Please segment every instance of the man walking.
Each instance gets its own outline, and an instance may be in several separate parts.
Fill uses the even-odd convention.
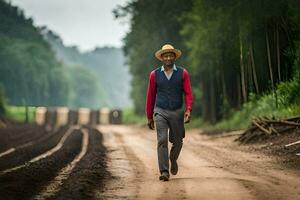
[[[167,44],[155,53],[155,57],[161,61],[164,64],[150,73],[148,87],[146,105],[146,113],[148,120],[148,127],[154,131],[154,120],[156,125],[157,135],[157,146],[158,160],[160,175],[159,179],[163,181],[169,181],[169,159],[171,163],[171,173],[176,176],[178,169],[177,160],[182,147],[183,139],[185,136],[185,132],[184,123],[188,123],[191,119],[192,101],[193,103],[192,90],[190,80],[187,70],[174,64],[176,59],[181,56],[181,51],[174,48],[171,44]],[[168,146],[168,138],[172,145],[169,158]],[[185,109],[183,109],[183,95],[185,102]]]

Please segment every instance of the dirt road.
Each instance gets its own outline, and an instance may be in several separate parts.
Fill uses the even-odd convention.
[[[300,173],[296,171],[285,169],[277,164],[274,160],[264,155],[246,151],[242,146],[232,142],[235,137],[217,138],[213,138],[199,134],[199,130],[192,130],[187,132],[182,152],[179,159],[179,173],[175,176],[171,176],[170,182],[162,182],[158,180],[159,175],[158,172],[156,148],[156,135],[154,131],[136,127],[106,125],[108,126],[99,126],[98,129],[103,135],[104,143],[108,151],[108,169],[114,177],[106,182],[104,190],[96,192],[96,197],[107,199],[202,199],[206,200],[217,199],[228,200],[241,199],[246,200],[250,199],[273,200],[279,199],[286,200],[291,200],[300,199]]]

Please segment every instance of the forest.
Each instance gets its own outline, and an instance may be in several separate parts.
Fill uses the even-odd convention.
[[[194,98],[193,114],[202,118],[205,122],[214,123],[229,117],[234,113],[250,105],[255,108],[266,105],[274,115],[278,109],[280,115],[290,115],[300,111],[299,107],[300,97],[300,77],[299,73],[300,57],[300,2],[296,0],[255,0],[251,1],[241,0],[226,1],[222,0],[165,0],[161,1],[135,0],[124,6],[118,6],[114,11],[115,17],[120,20],[127,20],[131,26],[131,31],[126,35],[124,48],[133,78],[131,96],[134,102],[136,113],[142,115],[144,111],[147,82],[150,71],[161,65],[154,57],[154,52],[164,44],[169,43],[182,50],[183,56],[176,61],[178,65],[185,67],[189,72],[192,82]]]
[[[130,83],[130,76],[127,65],[125,65],[125,60],[123,52],[121,48],[104,46],[105,47],[97,47],[89,51],[82,52],[75,46],[65,46],[60,36],[44,27],[43,34],[47,42],[49,43],[56,54],[58,59],[64,62],[68,69],[69,69],[75,72],[77,67],[84,68],[92,75],[90,77],[95,76],[93,80],[95,81],[98,88],[98,94],[95,102],[90,102],[90,106],[97,107],[101,107],[106,106],[114,108],[121,108],[131,106],[131,101],[129,97]],[[76,96],[78,101],[83,96]],[[111,87],[104,87],[108,85]]]
[[[4,0],[0,0],[0,109],[0,114],[3,114],[5,110],[5,105],[20,106],[66,106],[75,108],[79,107],[100,108],[105,106],[110,107],[122,107],[130,105],[130,101],[128,96],[130,75],[129,77],[128,69],[124,65],[124,56],[120,48],[106,47],[98,47],[88,52],[80,52],[76,46],[68,47],[64,45],[62,40],[59,35],[50,30],[46,27],[36,27],[31,18],[26,18],[23,10]],[[108,77],[106,73],[114,73],[115,77]],[[110,87],[105,87],[105,85],[110,85]]]
[[[55,56],[47,42],[43,38],[38,29],[32,25],[32,19],[26,19],[22,11],[16,7],[14,7],[4,1],[0,1],[0,17],[1,21],[0,26],[0,78],[1,96],[5,96],[6,100],[12,105],[62,105],[67,102],[69,84],[67,82],[63,70],[63,65],[55,59]]]

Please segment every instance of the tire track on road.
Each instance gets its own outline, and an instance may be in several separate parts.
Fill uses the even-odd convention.
[[[264,155],[251,152],[244,152],[240,150],[235,150],[231,148],[238,144],[236,144],[228,138],[229,143],[227,147],[224,139],[220,138],[222,142],[221,143],[216,139],[211,140],[206,136],[196,134],[192,134],[187,142],[187,144],[192,151],[200,154],[202,158],[211,163],[217,168],[222,168],[226,172],[231,173],[230,177],[237,180],[246,188],[258,199],[293,199],[298,196],[299,191],[299,187],[296,186],[300,184],[299,179],[295,178],[287,169],[284,171],[276,169],[278,166],[273,162],[271,158]],[[292,183],[295,187],[290,187]]]
[[[152,138],[148,140],[148,136],[144,133],[139,132],[139,129],[135,129],[131,127],[120,125],[109,125],[105,126],[100,126],[100,130],[103,134],[114,138],[117,142],[115,145],[120,148],[121,147],[126,157],[121,158],[129,161],[130,166],[124,165],[123,173],[120,179],[126,183],[120,188],[114,184],[111,189],[114,192],[111,199],[118,199],[118,196],[113,198],[115,194],[121,193],[125,190],[126,192],[131,194],[136,193],[132,196],[128,195],[122,198],[133,199],[185,199],[185,187],[182,182],[174,181],[175,179],[171,178],[169,182],[165,182],[159,181],[159,173],[157,161],[156,142],[155,143],[156,134],[152,134]],[[131,174],[126,171],[133,172],[133,174]],[[111,157],[111,153],[107,155]],[[135,189],[131,188],[135,186]]]
[[[156,147],[157,149],[156,135],[155,131],[151,131],[142,128],[127,126],[108,126],[108,131],[110,128],[110,133],[116,132],[123,137],[124,145],[129,148],[134,152],[135,156],[139,158],[145,166],[145,172],[142,177],[142,181],[139,181],[135,184],[139,185],[139,190],[136,199],[197,199],[201,198],[206,199],[220,199],[224,198],[231,199],[254,199],[246,188],[235,179],[230,177],[231,174],[225,172],[220,169],[208,167],[214,164],[211,164],[201,158],[200,154],[196,154],[185,147],[185,143],[181,154],[178,161],[179,163],[179,173],[175,176],[171,176],[169,182],[162,182],[158,180],[159,173],[158,172],[157,156]]]
[[[141,171],[137,169],[137,166],[131,162],[136,163],[140,161],[137,159],[134,161],[126,151],[124,145],[125,145],[121,138],[116,135],[116,133],[112,132],[104,126],[100,126],[96,129],[103,135],[103,143],[107,150],[108,164],[107,168],[111,174],[111,178],[108,180],[106,180],[103,191],[96,191],[96,198],[112,200],[113,199],[137,199],[137,194],[139,189],[137,184],[137,178],[135,173],[141,173]]]

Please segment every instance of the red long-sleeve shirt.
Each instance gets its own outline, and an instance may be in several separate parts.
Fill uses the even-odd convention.
[[[147,94],[146,103],[146,109],[145,107],[147,117],[148,119],[152,119],[154,110],[156,95],[156,87],[155,70],[153,70],[150,74],[149,78]],[[184,96],[185,104],[185,110],[187,110],[191,111],[192,109],[193,100],[192,89],[189,76],[187,71],[185,68],[183,71],[183,87],[185,98]]]

